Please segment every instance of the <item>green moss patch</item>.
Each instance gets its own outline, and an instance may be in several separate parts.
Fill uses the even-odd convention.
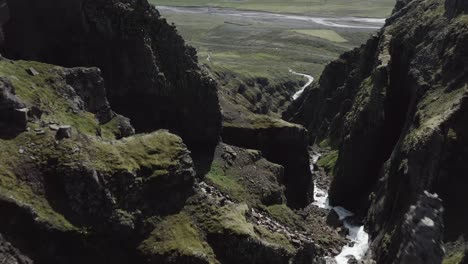
[[[293,212],[291,208],[284,204],[277,204],[279,205],[274,205],[266,207],[266,211],[274,218],[280,222],[285,224],[291,227],[297,227],[297,225],[301,220],[299,216],[295,213]]]
[[[176,215],[169,216],[162,221],[152,232],[148,238],[139,246],[139,250],[145,255],[178,256],[191,256],[208,260],[211,263],[216,263],[214,254],[211,248],[204,240],[201,234],[188,215],[183,212]]]
[[[63,88],[66,84],[62,77],[58,73],[57,66],[37,62],[25,61],[16,61],[0,60],[0,76],[6,76],[12,83],[18,97],[28,105],[37,107],[44,112],[42,120],[48,122],[55,122],[61,124],[71,125],[75,129],[83,133],[91,135],[95,135],[99,129],[99,125],[94,114],[86,112],[74,113],[70,108],[70,103],[65,96],[60,93],[59,89]],[[33,67],[40,75],[32,76],[26,71]]]
[[[66,231],[78,231],[79,229],[71,224],[64,216],[54,210],[45,197],[35,194],[29,186],[23,182],[18,180],[12,175],[7,176],[2,174],[0,177],[0,197],[2,196],[13,200],[20,206],[26,206],[32,208],[38,217],[36,221],[44,222],[50,225],[57,230]]]
[[[156,171],[166,170],[171,167],[178,165],[178,157],[186,153],[186,148],[180,137],[163,130],[159,130],[150,134],[138,135],[111,143],[99,141],[93,141],[88,153],[95,166],[98,170],[110,172],[120,170],[135,171],[143,167]]]
[[[320,158],[317,162],[317,166],[324,168],[324,170],[328,173],[334,172],[333,171],[334,169],[337,161],[339,152],[335,150],[336,151],[331,151],[326,154]]]
[[[331,30],[293,30],[293,32],[306,35],[315,37],[339,43],[347,42],[348,41],[336,32],[337,31]]]
[[[232,171],[227,170],[223,168],[221,164],[214,162],[212,165],[211,169],[206,176],[207,181],[212,184],[216,187],[221,191],[228,194],[236,200],[239,201],[246,201],[251,199],[250,195],[241,182],[240,178]]]
[[[283,120],[274,118],[264,115],[251,114],[246,116],[243,120],[237,120],[234,122],[223,122],[223,127],[245,127],[257,129],[280,128],[288,127],[293,128],[303,128],[299,125],[290,123]]]
[[[464,251],[458,251],[456,252],[452,252],[452,253],[447,255],[443,260],[442,264],[460,264],[464,257],[465,256]]]
[[[245,204],[231,204],[222,207],[203,205],[197,206],[195,212],[193,207],[191,212],[196,218],[198,223],[205,232],[209,234],[226,234],[236,236],[245,239],[254,239],[261,243],[282,248],[290,252],[295,251],[294,247],[287,238],[287,237],[282,234],[272,232],[265,228],[251,223],[247,218],[247,214],[250,208]]]

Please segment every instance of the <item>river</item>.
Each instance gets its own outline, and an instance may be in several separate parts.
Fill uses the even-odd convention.
[[[176,13],[205,14],[226,17],[235,17],[243,19],[262,21],[272,21],[276,22],[280,21],[285,22],[303,22],[316,24],[320,26],[335,28],[371,29],[372,30],[379,29],[385,24],[385,19],[375,18],[349,17],[325,17],[301,15],[282,14],[274,13],[250,11],[245,11],[228,8],[196,7],[186,7],[164,6],[156,6],[161,12]]]
[[[314,77],[310,75],[305,74],[296,72],[294,70],[290,69],[289,70],[290,73],[295,75],[300,76],[307,78],[308,81],[307,82],[302,88],[293,95],[292,99],[295,100],[300,97],[300,96],[304,91],[304,90],[312,84],[314,80]]]

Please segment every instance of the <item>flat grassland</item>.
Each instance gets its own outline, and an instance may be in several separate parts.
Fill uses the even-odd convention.
[[[197,49],[200,63],[211,70],[224,88],[236,94],[240,85],[254,82],[260,78],[268,79],[269,86],[273,87],[293,81],[297,83],[306,80],[302,77],[291,74],[289,70],[311,75],[317,80],[326,64],[335,59],[341,54],[363,44],[373,34],[377,32],[377,28],[360,28],[333,26],[313,22],[309,20],[293,19],[283,16],[268,15],[264,13],[248,13],[236,9],[248,9],[258,11],[278,12],[282,14],[297,12],[303,14],[314,13],[318,10],[326,9],[330,11],[326,15],[332,15],[332,22],[343,24],[352,22],[340,20],[339,14],[346,14],[345,17],[361,14],[370,17],[386,16],[390,13],[394,0],[338,0],[318,1],[292,0],[276,1],[248,0],[244,1],[172,0],[151,0],[159,9],[161,13],[169,22],[174,24],[187,43]],[[322,13],[314,17],[324,17]],[[268,98],[274,101],[283,99]],[[298,83],[297,90],[302,87]]]
[[[336,31],[332,30],[310,30],[305,29],[307,30],[293,30],[294,32],[307,35],[310,36],[316,37],[334,42],[341,43],[349,41],[347,40],[337,33]]]
[[[204,6],[233,8],[243,10],[250,10],[280,13],[303,14],[314,15],[337,16],[349,16],[372,17],[387,17],[390,13],[395,3],[395,0],[150,0],[154,5],[179,6]]]
[[[183,12],[161,9],[161,13],[170,22],[175,24],[177,29],[188,43],[197,49],[200,62],[215,71],[227,72],[235,77],[245,79],[257,77],[266,77],[272,81],[276,80],[281,81],[300,78],[289,73],[290,69],[318,77],[326,64],[335,59],[342,53],[360,45],[365,42],[367,38],[378,30],[330,27],[318,25],[310,22],[275,19],[274,20],[218,15],[210,13],[190,12]]]

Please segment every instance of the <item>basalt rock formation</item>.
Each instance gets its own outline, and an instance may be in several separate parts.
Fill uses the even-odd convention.
[[[222,137],[224,142],[241,147],[260,150],[264,154],[267,159],[284,167],[284,176],[280,182],[286,186],[286,196],[288,205],[294,208],[304,208],[313,201],[313,191],[314,189],[310,166],[308,150],[308,139],[307,130],[301,126],[265,116],[250,114],[249,115],[229,120],[225,119],[223,123]]]
[[[221,129],[221,119],[215,82],[202,71],[197,63],[196,51],[192,47],[186,46],[184,41],[177,33],[174,26],[168,24],[158,11],[145,0],[79,0],[55,1],[7,0],[10,18],[4,25],[5,42],[1,49],[3,55],[11,59],[35,60],[68,67],[84,66],[100,68],[106,82],[108,97],[114,110],[129,117],[138,132],[147,132],[163,128],[180,135],[192,150],[214,148],[218,141]]]
[[[397,2],[397,6],[381,31],[360,48],[344,54],[336,61],[327,66],[319,82],[305,91],[299,100],[293,103],[283,117],[288,120],[300,123],[307,127],[314,142],[338,150],[338,157],[330,172],[334,176],[329,195],[331,204],[341,205],[362,215],[367,215],[367,225],[372,241],[371,251],[377,263],[410,263],[425,250],[412,246],[419,240],[433,240],[433,251],[435,255],[419,263],[440,263],[443,252],[436,249],[443,243],[449,243],[467,235],[468,212],[462,202],[468,199],[466,195],[468,168],[463,160],[467,160],[468,82],[468,22],[466,1],[413,0]],[[440,210],[439,206],[424,201],[425,192],[434,193],[440,196],[444,210],[440,220],[435,210]],[[404,220],[415,214],[425,222],[427,230],[423,232],[416,219],[412,225]],[[457,255],[447,251],[447,256]],[[464,248],[459,255],[461,260]]]
[[[217,145],[213,163],[203,183],[195,177],[195,167],[189,151],[180,137],[163,130],[142,134],[121,136],[130,127],[123,129],[122,120],[128,123],[128,119],[114,113],[105,96],[106,92],[99,70],[95,68],[66,68],[37,62],[8,60],[1,58],[0,63],[0,161],[0,260],[5,263],[236,263],[319,263],[328,250],[342,244],[342,238],[330,230],[326,236],[314,231],[323,228],[322,218],[315,211],[298,213],[286,206],[284,187],[281,183],[284,177],[283,167],[266,160],[259,151],[243,149],[223,144]],[[25,129],[9,129],[16,126],[15,119],[4,119],[19,107],[24,110]],[[67,137],[56,137],[63,127],[67,128]]]

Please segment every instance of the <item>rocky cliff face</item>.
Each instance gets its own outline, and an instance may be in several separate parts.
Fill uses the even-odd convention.
[[[0,115],[0,148],[2,162],[0,168],[0,201],[2,245],[2,255],[11,263],[15,259],[21,263],[31,263],[30,259],[40,263],[96,263],[108,261],[124,263],[138,258],[134,244],[142,240],[148,232],[142,226],[149,216],[169,214],[180,209],[191,192],[195,174],[189,153],[181,138],[166,131],[159,131],[144,135],[132,136],[130,132],[125,140],[115,141],[126,131],[133,131],[126,118],[113,113],[105,96],[105,88],[98,69],[76,68],[68,69],[41,63],[0,59],[1,86]],[[11,115],[12,110],[18,112],[18,105],[23,115]],[[19,121],[25,126],[18,130]]]
[[[368,211],[368,227],[373,240],[372,250],[378,263],[438,263],[442,251],[437,251],[437,256],[425,261],[410,244],[409,240],[405,214],[412,214],[419,210],[429,219],[427,227],[429,231],[421,232],[419,227],[411,227],[414,236],[434,234],[430,237],[437,244],[453,241],[467,234],[466,223],[467,210],[460,203],[467,198],[466,191],[468,181],[462,175],[468,175],[468,168],[462,161],[468,158],[466,135],[467,131],[468,59],[468,22],[466,1],[413,0],[409,1],[399,1],[392,16],[381,31],[360,48],[342,55],[340,59],[327,66],[318,84],[306,91],[301,98],[290,107],[284,118],[306,125],[316,142],[339,150],[338,159],[333,169],[334,178],[330,191],[331,204],[341,205],[365,215]],[[425,191],[438,194],[444,203],[443,221],[438,220],[437,206],[430,205],[431,210],[418,209],[426,206],[421,200]],[[441,228],[441,221],[446,228]]]
[[[109,100],[116,111],[130,117],[137,131],[146,132],[161,128],[168,129],[181,136],[192,149],[199,147],[216,146],[221,129],[221,120],[215,82],[198,67],[195,49],[185,45],[184,41],[177,33],[146,0],[127,0],[123,1],[111,0],[48,1],[12,0],[7,2],[10,12],[10,18],[4,26],[5,42],[2,48],[4,56],[14,59],[36,60],[70,67],[79,66],[91,66],[100,68],[106,81]]]
[[[87,1],[7,1],[10,19],[0,20],[5,30],[5,42],[1,43],[2,55],[28,60],[10,60],[0,57],[0,240],[0,261],[24,263],[320,263],[322,257],[344,241],[337,233],[328,228],[326,237],[314,230],[323,230],[324,211],[294,211],[286,206],[286,198],[298,207],[305,206],[313,193],[307,153],[307,132],[303,127],[276,120],[282,125],[267,128],[256,147],[266,151],[267,157],[282,163],[284,167],[266,160],[259,151],[218,144],[221,127],[221,118],[215,83],[198,67],[195,53],[146,1],[109,0]],[[29,60],[35,60],[69,66],[93,66],[89,67],[67,68]],[[201,157],[205,166],[201,171],[196,163],[196,157]],[[212,156],[198,155],[200,149],[211,152]],[[114,109],[132,119],[117,114]],[[288,150],[281,154],[281,146]]]
[[[315,212],[304,212],[300,215],[286,206],[284,188],[280,183],[284,178],[284,167],[267,161],[260,152],[221,144],[216,149],[213,163],[206,177],[206,182],[198,182],[195,176],[195,167],[189,151],[181,138],[164,130],[136,135],[122,133],[133,130],[127,119],[114,113],[105,97],[106,91],[98,68],[65,68],[36,62],[7,60],[2,58],[0,62],[0,235],[0,261],[7,263],[239,263],[318,263],[327,250],[341,244],[343,240],[335,233],[325,236],[314,231],[323,227],[323,216]]]
[[[308,140],[307,131],[301,126],[274,119],[264,116],[259,116],[251,115],[252,119],[248,119],[243,122],[238,121],[234,122],[225,121],[223,126],[222,140],[230,144],[247,148],[261,150],[267,159],[280,165],[284,166],[284,176],[280,182],[285,185],[288,205],[294,208],[304,208],[313,201],[313,181],[310,168],[308,149]]]

